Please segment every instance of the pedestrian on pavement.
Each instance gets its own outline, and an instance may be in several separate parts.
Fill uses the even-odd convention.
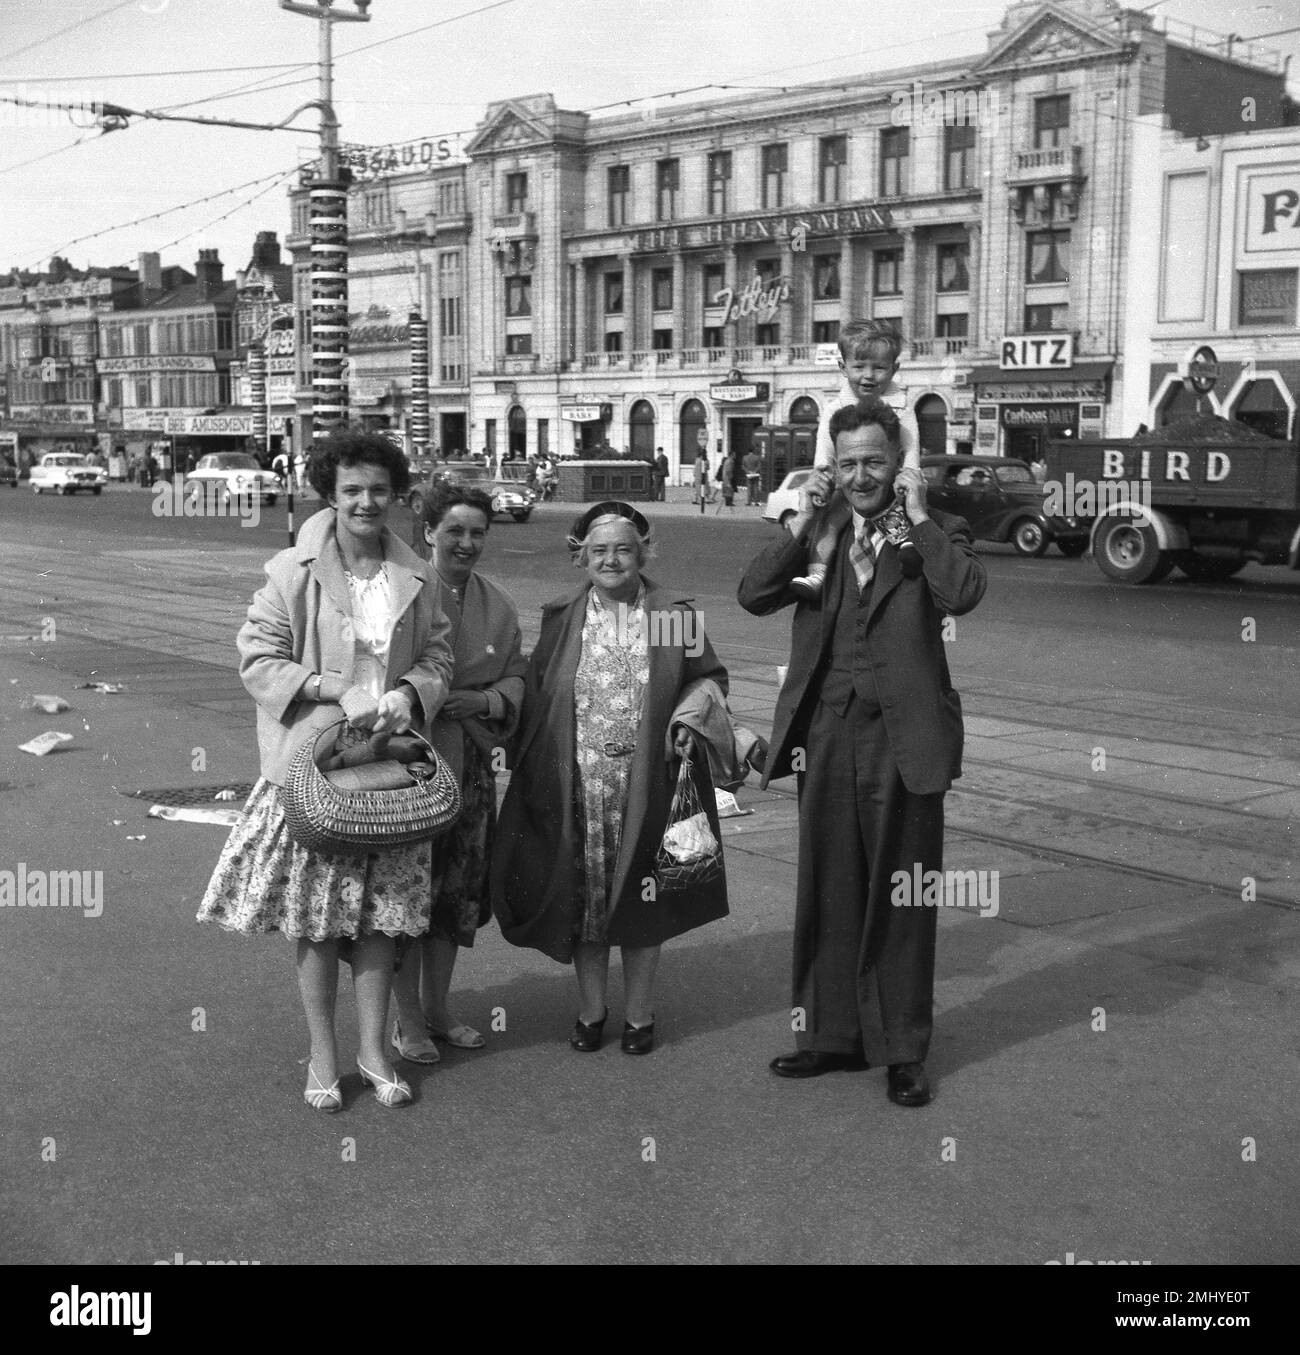
[[[725,701],[728,680],[688,600],[642,576],[650,548],[650,524],[633,505],[610,501],[593,505],[572,524],[569,549],[588,577],[577,593],[544,606],[539,641],[530,659],[511,781],[504,799],[491,866],[492,907],[507,940],[575,966],[580,1006],[569,1044],[579,1052],[594,1052],[603,1041],[610,946],[621,946],[626,1003],[622,1050],[631,1055],[649,1054],[655,1042],[654,976],[663,942],[727,914],[725,874],[677,890],[656,887],[656,857],[668,826],[682,757],[690,754],[689,776],[719,843],[715,799],[706,751],[674,716],[695,685],[711,680]]]
[[[459,946],[473,946],[476,931],[491,918],[488,872],[496,829],[496,752],[515,731],[523,695],[525,666],[517,609],[506,591],[477,572],[492,518],[491,500],[483,490],[442,482],[426,497],[421,526],[423,542],[443,590],[443,604],[452,627],[454,687],[435,720],[432,742],[459,777],[463,809],[453,829],[433,843],[433,898],[430,931],[407,949],[393,984],[398,1016],[391,1043],[404,1058],[410,1056],[402,1032],[420,1032],[457,1048],[476,1049],[486,1045],[483,1035],[450,1015],[448,997]],[[427,1047],[414,1053],[414,1062],[438,1062],[436,1046],[430,1058]]]
[[[661,445],[656,450],[654,461],[654,496],[656,501],[662,502],[666,500],[666,484],[669,474],[670,468],[668,459]]]
[[[760,505],[760,487],[762,460],[756,451],[752,447],[742,459],[742,469],[746,479],[747,495],[747,506]]]
[[[360,858],[327,855],[301,847],[288,834],[280,792],[296,749],[346,716],[350,731],[390,735],[413,728],[427,734],[449,691],[452,671],[450,632],[435,572],[387,529],[388,509],[407,494],[410,476],[404,455],[385,437],[347,428],[334,434],[311,456],[312,485],[329,506],[305,521],[296,545],[273,556],[238,637],[241,679],[256,702],[261,776],[224,848],[197,915],[244,935],[277,930],[296,940],[298,983],[312,1043],[304,1100],[314,1109],[330,1112],[342,1108],[334,1014],[341,947],[350,944],[359,1028],[358,1070],[385,1107],[408,1104],[412,1093],[388,1062],[384,1037],[397,937],[421,937],[429,928],[432,879],[429,844],[385,849]]]
[[[735,459],[733,453],[729,452],[724,458],[719,470],[719,478],[723,503],[719,507],[718,512],[724,505],[729,511],[734,512],[735,480]]]
[[[909,894],[898,907],[896,871],[909,881],[942,868],[943,796],[960,770],[962,723],[960,701],[951,685],[942,634],[943,617],[969,612],[983,596],[987,580],[964,519],[927,510],[925,480],[917,468],[903,465],[898,417],[882,401],[872,399],[836,411],[831,423],[837,476],[819,470],[787,535],[752,560],[740,583],[739,602],[757,616],[795,604],[789,669],[778,698],[763,784],[798,772],[799,840],[792,999],[797,1052],[772,1060],[772,1072],[792,1079],[886,1063],[889,1097],[899,1105],[922,1106],[932,1097],[924,1065],[931,1037],[936,911]],[[800,598],[789,585],[806,572],[815,513],[812,493],[828,496],[837,483],[853,512],[838,536],[824,592],[817,604]],[[923,562],[918,577],[905,577],[898,549],[870,521],[892,504],[896,492],[904,494],[909,538]]]
[[[298,492],[302,493],[305,489],[307,483],[308,467],[308,459],[304,450],[300,449],[294,455],[295,486]]]

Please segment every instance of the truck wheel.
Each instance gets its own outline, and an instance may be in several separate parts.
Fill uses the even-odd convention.
[[[1191,550],[1182,553],[1177,562],[1179,570],[1188,578],[1198,582],[1211,582],[1222,581],[1232,577],[1240,571],[1247,563],[1244,557],[1219,557],[1200,555]]]
[[[1099,528],[1095,540],[1094,557],[1103,574],[1116,581],[1135,584],[1155,583],[1166,577],[1173,567],[1174,562],[1169,553],[1161,550],[1154,530],[1148,524],[1125,517],[1107,518]]]
[[[1055,542],[1062,554],[1068,558],[1077,558],[1083,555],[1087,548],[1087,540],[1066,539]]]
[[[1030,518],[1024,518],[1017,521],[1011,529],[1010,539],[1014,548],[1020,555],[1030,557],[1040,557],[1047,549],[1049,540],[1046,532],[1040,523]]]

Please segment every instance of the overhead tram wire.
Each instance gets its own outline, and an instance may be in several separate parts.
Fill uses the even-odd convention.
[[[221,67],[101,73],[71,76],[40,76],[40,84],[47,85],[58,83],[79,83],[97,80],[154,78],[169,78],[205,74],[260,70],[285,70],[298,68],[298,63],[287,62],[258,65],[238,65]],[[0,85],[33,83],[32,77],[12,77],[0,76]]]
[[[245,209],[298,172],[296,165],[275,177],[275,181],[268,184],[228,210],[200,226],[159,247],[158,252],[170,249],[186,240],[211,228],[211,227]]]
[[[39,38],[23,47],[11,52],[0,55],[0,61],[7,61],[31,51],[35,48],[108,16],[133,4],[136,0],[119,0],[119,2],[63,28]]]

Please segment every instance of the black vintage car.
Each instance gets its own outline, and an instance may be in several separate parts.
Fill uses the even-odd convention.
[[[1029,466],[1019,459],[968,455],[931,455],[922,457],[922,471],[927,483],[927,501],[940,510],[966,518],[976,540],[1010,542],[1018,553],[1032,557],[1042,555],[1053,541],[1067,557],[1081,556],[1088,546],[1091,522],[1077,518],[1049,516],[1044,511],[1045,487],[1035,480]]]

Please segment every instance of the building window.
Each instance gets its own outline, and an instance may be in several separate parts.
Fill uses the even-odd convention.
[[[732,153],[728,151],[721,151],[708,154],[708,211],[710,215],[724,215],[730,210],[730,195],[729,191],[732,172]]]
[[[607,353],[621,353],[623,349],[623,336],[621,331],[607,331],[604,336],[604,351]]]
[[[230,351],[233,346],[233,318],[228,315],[216,317],[216,350],[221,351]]]
[[[755,343],[760,346],[770,347],[780,345],[780,325],[776,322],[763,323],[755,326]]]
[[[813,296],[816,301],[840,299],[840,258],[838,254],[814,255],[813,264]]]
[[[1068,282],[1070,276],[1069,259],[1070,233],[1067,229],[1029,232],[1027,236],[1026,281],[1031,284]]]
[[[784,143],[764,145],[761,150],[762,194],[762,206],[766,209],[777,209],[784,205],[784,188],[788,165],[788,146]]]
[[[901,295],[902,283],[903,251],[899,249],[875,251],[873,257],[873,293],[876,297]]]
[[[627,224],[630,180],[630,168],[625,165],[609,167],[607,178],[608,226],[619,227]]]
[[[680,179],[680,160],[673,158],[658,161],[656,167],[656,213],[658,221],[670,221],[675,219],[677,214],[677,197]]]
[[[1068,328],[1068,304],[1031,304],[1026,306],[1024,323],[1025,333],[1062,332]]]
[[[527,355],[532,353],[532,336],[530,332],[524,333],[514,333],[506,335],[506,355]]]
[[[122,403],[122,382],[117,378],[107,380],[106,387],[106,403],[111,407],[120,407]]]
[[[147,355],[151,352],[150,341],[150,327],[148,323],[138,323],[133,326],[134,334],[134,341],[133,352],[135,356]]]
[[[106,331],[107,356],[123,356],[123,327],[119,325],[111,325]]]
[[[844,193],[847,161],[847,135],[838,135],[821,138],[819,145],[819,200],[823,202],[840,201]]]
[[[969,292],[969,278],[968,269],[969,247],[966,242],[939,244],[936,250],[936,292]]]
[[[461,363],[444,363],[440,365],[441,384],[460,384],[463,379],[463,371]]]
[[[531,315],[531,276],[515,276],[506,279],[506,317],[526,317]]]
[[[453,180],[439,185],[438,192],[438,212],[440,216],[458,216],[464,213],[462,185],[459,180]]]
[[[135,407],[148,407],[152,406],[151,383],[147,377],[135,380]]]
[[[505,175],[505,209],[507,214],[519,214],[527,211],[528,197],[528,172],[512,172]]]
[[[441,336],[445,338],[453,338],[460,337],[462,333],[461,308],[461,297],[442,297],[439,304],[440,314],[440,326]]]
[[[969,318],[967,314],[949,313],[936,316],[936,336],[942,338],[968,338],[968,322]]]
[[[817,344],[825,344],[834,343],[838,340],[840,324],[838,320],[831,320],[827,321],[815,321],[812,326],[812,343]]]
[[[947,191],[972,187],[975,138],[975,126],[968,124],[944,127],[944,186]]]
[[[754,270],[763,288],[768,290],[780,277],[780,260],[775,258],[763,258],[754,261]]]
[[[652,269],[652,310],[657,311],[670,311],[673,306],[673,272],[671,268]]]
[[[717,299],[717,295],[724,287],[724,266],[720,263],[711,263],[705,265],[702,272],[703,284],[703,305],[705,309],[717,307],[721,304]]]
[[[885,197],[900,196],[905,192],[907,183],[906,167],[909,154],[909,130],[906,126],[883,130],[881,138],[880,194]]]
[[[365,190],[362,201],[363,228],[374,229],[389,222],[389,197],[387,188]]]
[[[1070,96],[1066,94],[1044,97],[1034,101],[1034,149],[1056,148],[1067,144],[1070,118]]]
[[[604,314],[621,314],[623,310],[624,277],[622,272],[613,272],[604,274]]]
[[[706,326],[703,330],[703,347],[707,349],[720,349],[724,347],[724,334],[722,326]]]
[[[673,346],[673,331],[670,327],[652,330],[652,350],[657,351],[670,351]]]
[[[310,201],[305,199],[295,201],[293,205],[293,235],[298,236],[307,236],[310,232]]]
[[[1290,327],[1297,323],[1297,271],[1293,269],[1272,269],[1240,272],[1238,276],[1238,324],[1244,326],[1264,325]]]

